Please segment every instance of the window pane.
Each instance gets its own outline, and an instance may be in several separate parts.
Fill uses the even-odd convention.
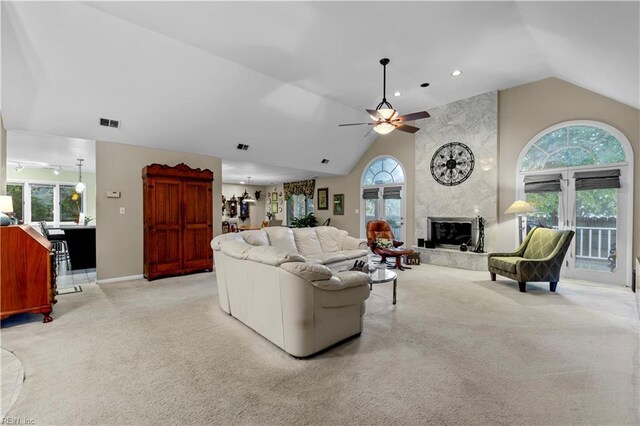
[[[369,168],[369,169],[374,175],[381,171],[382,171],[382,163],[383,159],[380,159],[371,164],[371,165]]]
[[[399,166],[394,169],[392,173],[391,173],[393,180],[394,183],[403,183],[404,181],[404,175],[401,167]]]
[[[367,223],[372,220],[376,220],[378,216],[377,211],[377,201],[379,200],[373,199],[368,199],[366,200],[365,201],[365,223]]]
[[[76,193],[74,186],[68,185],[60,185],[60,222],[77,222],[80,213],[82,208],[82,195]],[[77,199],[74,201],[74,193]]]
[[[581,166],[588,165],[618,163],[626,160],[624,149],[619,140],[605,130],[591,126],[572,126],[556,130],[541,137],[529,150],[523,158],[521,171]],[[567,136],[570,141],[567,145]]]
[[[392,175],[387,172],[383,171],[376,174],[374,181],[374,183],[379,185],[393,183],[394,181]]]
[[[23,196],[24,184],[7,184],[7,195],[12,196],[12,200],[14,211],[15,216],[18,220],[23,221],[23,211],[24,201]]]
[[[540,226],[545,227],[558,228],[559,206],[559,192],[548,192],[544,193],[526,193],[526,201],[528,202],[535,208],[535,212],[527,214],[527,232],[533,227]]]
[[[53,201],[54,185],[49,185],[31,184],[31,221],[34,222],[45,221],[52,222],[54,218],[53,215],[54,208]]]
[[[617,255],[616,245],[617,231],[617,189],[601,189],[576,191],[576,268],[614,272],[617,265],[616,259]]]
[[[307,198],[306,201],[306,210],[307,214],[314,212],[314,202],[313,198]]]

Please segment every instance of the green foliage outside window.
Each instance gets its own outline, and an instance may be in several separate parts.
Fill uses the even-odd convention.
[[[14,212],[16,217],[19,221],[23,221],[24,216],[24,212],[23,208],[24,204],[24,185],[20,183],[21,184],[7,184],[7,195],[13,196],[12,197]]]
[[[31,184],[31,222],[38,222],[43,221],[52,222],[54,219],[54,206],[53,202],[55,185]]]
[[[78,219],[82,204],[82,194],[77,194],[76,191],[74,186],[70,185],[60,185],[60,222],[76,222]],[[74,200],[74,194],[78,195],[76,200]]]

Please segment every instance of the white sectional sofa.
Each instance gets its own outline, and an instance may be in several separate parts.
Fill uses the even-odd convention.
[[[360,272],[347,271],[356,260],[365,260],[367,256],[366,241],[349,237],[346,232],[331,227],[301,228],[270,227],[257,231],[249,231],[221,235],[212,240],[220,306],[226,312],[253,329],[290,354],[299,357],[309,356],[345,339],[359,334],[362,330],[362,316],[366,310],[364,302],[369,296],[368,276]]]

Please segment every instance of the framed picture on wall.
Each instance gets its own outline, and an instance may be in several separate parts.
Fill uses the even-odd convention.
[[[334,199],[333,206],[333,214],[336,215],[344,215],[344,194],[334,194],[333,201]]]
[[[278,194],[277,192],[273,192],[271,195],[271,201],[273,202],[277,202],[278,200]]]
[[[277,201],[271,203],[271,212],[274,213],[278,213],[278,205]]]
[[[328,210],[328,195],[329,193],[328,188],[319,188],[317,192],[318,192],[318,210]]]

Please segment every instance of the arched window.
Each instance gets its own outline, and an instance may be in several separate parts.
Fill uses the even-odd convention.
[[[569,125],[551,131],[538,138],[522,158],[521,171],[529,171],[604,164],[620,163],[625,161],[625,151],[620,141],[613,135],[604,129],[588,125]]]
[[[404,183],[404,174],[402,168],[396,160],[390,157],[381,157],[370,164],[367,170],[364,174],[362,184],[365,186],[384,185],[398,183]]]

